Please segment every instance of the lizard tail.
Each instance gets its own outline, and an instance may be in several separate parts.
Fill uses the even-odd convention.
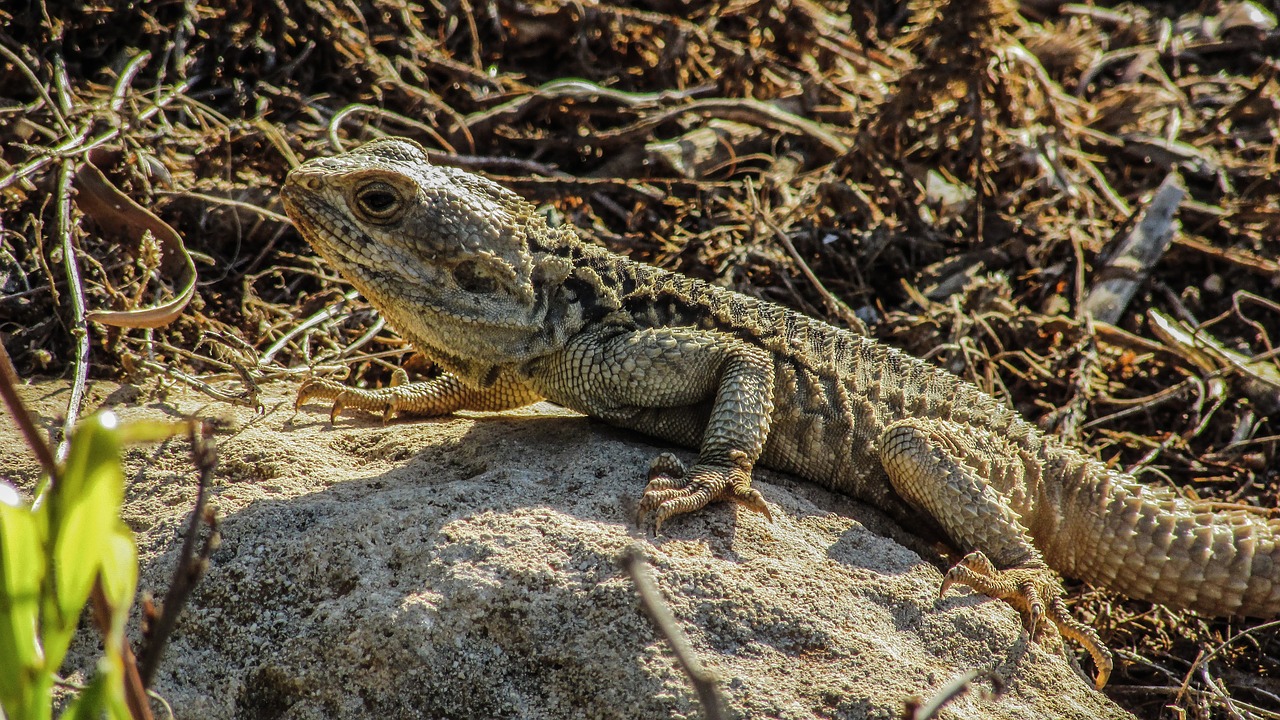
[[[1245,616],[1266,618],[1280,616],[1280,520],[1268,517],[1265,510],[1241,506],[1234,508],[1181,498],[1169,489],[1144,485],[1129,475],[1111,471],[1095,460],[1075,461],[1061,486],[1064,497],[1052,541],[1043,549],[1051,565],[1063,573],[1138,598],[1216,616]]]

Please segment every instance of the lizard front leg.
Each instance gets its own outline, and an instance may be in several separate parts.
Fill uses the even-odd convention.
[[[429,381],[406,383],[407,376],[402,369],[396,369],[391,387],[369,390],[349,387],[325,378],[310,378],[300,386],[295,402],[295,410],[312,398],[332,400],[330,420],[334,421],[343,410],[348,407],[381,414],[385,423],[393,414],[425,417],[445,415],[460,410],[497,411],[521,407],[544,399],[524,383],[505,371],[499,374],[497,381],[486,387],[471,387],[447,372]]]
[[[728,334],[687,328],[626,329],[606,328],[575,337],[552,359],[534,372],[548,398],[618,425],[688,445],[700,446],[698,461],[686,471],[675,457],[664,453],[652,463],[649,482],[638,505],[638,522],[652,514],[656,532],[669,517],[698,510],[714,500],[730,500],[768,516],[768,508],[759,492],[750,487],[752,470],[763,449],[773,413],[773,362],[768,352]]]
[[[991,478],[1012,473],[1017,479],[1015,486],[1026,488],[1025,465],[1011,445],[977,429],[946,421],[912,418],[888,425],[881,437],[881,462],[894,488],[907,501],[936,520],[955,543],[971,552],[947,572],[939,591],[940,597],[952,584],[961,584],[1010,604],[1026,618],[1029,633],[1034,637],[1047,620],[1064,636],[1077,642],[1090,653],[1097,669],[1096,687],[1103,688],[1113,667],[1111,654],[1094,630],[1071,617],[1063,601],[1064,590],[1058,576],[1044,563],[1010,498],[1001,493]]]

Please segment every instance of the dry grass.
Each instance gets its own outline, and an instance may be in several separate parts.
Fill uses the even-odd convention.
[[[872,333],[971,379],[1046,426],[1081,441],[1105,460],[1203,497],[1275,508],[1280,497],[1278,394],[1265,375],[1276,372],[1280,271],[1280,36],[1258,6],[1207,2],[1101,8],[1046,2],[855,3],[654,1],[643,5],[381,0],[234,0],[228,3],[112,3],[101,1],[0,8],[0,339],[24,374],[135,378],[160,372],[252,404],[254,382],[322,366],[353,364],[360,379],[377,383],[407,350],[331,275],[282,219],[275,189],[293,163],[382,134],[409,134],[437,151],[437,160],[494,175],[616,249],[847,324],[868,320]],[[1143,718],[1275,717],[1280,700],[1280,632],[1251,622],[1208,621],[1079,587],[1074,603],[1122,656],[1108,693]],[[153,306],[178,292],[164,247],[122,239],[70,205],[75,175],[91,152],[115,184],[178,231],[196,260],[200,284],[180,318],[156,329],[107,327],[83,320],[84,312]],[[1189,190],[1175,217],[1181,228],[1158,262],[1139,269],[1137,293],[1114,325],[1090,323],[1079,311],[1109,253],[1153,190],[1174,170]],[[1261,356],[1262,379],[1197,356],[1153,329],[1152,310],[1200,328],[1245,357]]]

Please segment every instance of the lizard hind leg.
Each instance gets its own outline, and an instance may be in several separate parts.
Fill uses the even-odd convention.
[[[654,519],[654,533],[658,532],[663,522],[673,516],[695,511],[716,500],[730,500],[762,514],[771,520],[771,515],[762,495],[750,487],[750,471],[737,462],[727,467],[698,463],[688,470],[676,456],[670,453],[662,453],[652,461],[648,474],[648,481],[637,510],[637,524],[641,524],[647,515],[652,514]]]
[[[958,546],[973,551],[947,572],[940,588],[940,596],[954,584],[965,585],[982,594],[1005,601],[1022,615],[1033,639],[1043,627],[1053,626],[1063,636],[1080,644],[1089,652],[1097,668],[1096,686],[1102,688],[1113,669],[1111,655],[1094,630],[1070,617],[1062,598],[1065,593],[1058,576],[1043,562],[1016,507],[1028,511],[1027,502],[1013,503],[1009,491],[1026,484],[1019,474],[1020,459],[1012,446],[998,438],[953,422],[913,418],[890,424],[881,436],[881,462],[895,490],[912,505],[929,514]]]

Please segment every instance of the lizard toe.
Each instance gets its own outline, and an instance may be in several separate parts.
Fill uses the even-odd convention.
[[[954,584],[964,585],[984,595],[1005,601],[1023,616],[1028,631],[1034,636],[1039,626],[1043,624],[1046,597],[1059,597],[1063,592],[1059,581],[1046,567],[1038,563],[1001,570],[997,569],[983,553],[976,551],[969,554],[947,572],[940,589],[940,595]]]
[[[330,424],[334,424],[346,406],[345,398],[340,395],[338,397],[334,398],[329,415]]]
[[[768,521],[772,522],[772,516],[768,506],[762,495],[759,491],[748,487],[744,488],[736,486],[729,491],[733,493],[727,497],[745,508],[763,515]]]
[[[1106,684],[1113,667],[1112,655],[1102,642],[1096,631],[1071,617],[1062,598],[1065,593],[1057,576],[1041,563],[1036,562],[999,571],[981,551],[974,551],[946,572],[939,593],[940,597],[953,584],[964,585],[978,592],[1007,603],[1020,613],[1030,637],[1037,640],[1046,628],[1055,628],[1058,634],[1079,644],[1091,655],[1097,669],[1095,685],[1099,690]]]
[[[298,391],[295,401],[295,411],[312,399],[331,400],[330,423],[335,422],[348,407],[380,415],[383,424],[388,423],[392,417],[400,413],[407,396],[402,392],[407,375],[401,370],[393,376],[392,387],[379,390],[367,390],[349,387],[326,378],[311,378],[303,382]]]
[[[697,465],[691,470],[676,476],[664,474],[668,470],[684,468],[677,459],[667,452],[655,459],[650,471],[650,479],[642,495],[637,514],[637,525],[648,515],[653,513],[656,532],[664,521],[674,516],[698,510],[713,501],[733,501],[772,520],[771,513],[762,495],[750,486],[750,474],[736,467]]]
[[[294,405],[295,411],[299,409],[307,402],[314,399],[331,400],[332,404],[330,408],[330,422],[333,423],[349,405],[353,398],[357,400],[356,391],[332,380],[325,378],[314,377],[308,379],[301,384],[297,392]]]
[[[688,494],[687,489],[689,484],[688,475],[682,462],[671,453],[663,453],[652,460],[648,473],[646,486],[643,490],[636,514],[636,525],[643,525],[646,516],[653,514],[655,519],[655,535],[662,521],[679,511],[664,512],[668,504],[676,501]]]
[[[938,596],[943,597],[949,588],[956,583],[972,588],[981,592],[977,585],[994,576],[997,571],[985,554],[980,551],[974,551],[967,555],[947,571],[940,586]]]
[[[648,473],[649,482],[660,476],[670,476],[676,478],[682,478],[688,473],[684,464],[675,454],[668,452],[664,452],[652,459]]]
[[[1100,690],[1106,685],[1114,666],[1112,654],[1102,641],[1099,635],[1093,628],[1078,621],[1070,615],[1061,597],[1056,595],[1047,603],[1047,616],[1062,636],[1075,642],[1085,649],[1090,655],[1096,667],[1095,687]]]
[[[651,490],[647,489],[641,500],[637,513],[637,525],[643,525],[646,516],[653,515],[653,534],[660,534],[662,524],[671,517],[700,509],[710,501],[711,496],[705,489],[671,488]]]
[[[681,476],[658,475],[650,478],[644,490],[645,496],[661,491],[672,490],[680,490],[687,486],[687,481]]]
[[[295,399],[295,410],[299,409],[307,402],[312,399],[333,399],[344,391],[345,387],[326,378],[312,377],[305,380],[299,387]]]

